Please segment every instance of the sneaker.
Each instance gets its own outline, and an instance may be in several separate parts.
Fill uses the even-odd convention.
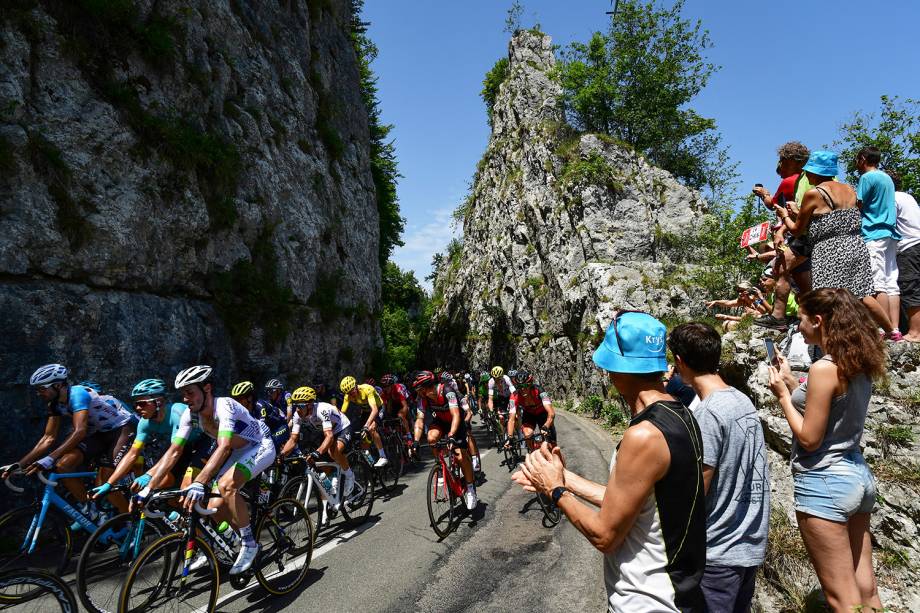
[[[244,573],[249,570],[260,552],[261,548],[258,544],[254,547],[248,547],[244,544],[243,544],[235,561],[229,572],[230,575],[238,575]]]
[[[344,479],[344,494],[347,498],[351,493],[353,491],[355,482],[354,475],[350,475],[346,473]]]
[[[209,561],[206,555],[202,552],[198,552],[196,556],[190,565],[189,570],[192,572],[199,570],[203,568],[207,565]]]
[[[378,459],[374,465],[374,468],[381,468],[386,466],[390,463],[389,462],[387,458],[382,457]]]
[[[903,334],[899,330],[895,329],[888,335],[888,339],[894,342],[899,342],[903,340]]]
[[[767,328],[769,329],[784,330],[788,327],[789,323],[786,318],[778,319],[771,314],[767,314],[755,319],[753,323],[758,326]]]
[[[469,487],[464,494],[464,499],[467,510],[471,511],[475,509],[478,503],[477,495],[474,488]]]

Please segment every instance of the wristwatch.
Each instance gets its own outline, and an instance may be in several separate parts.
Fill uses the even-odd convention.
[[[551,493],[551,497],[554,504],[558,505],[560,499],[568,490],[564,487],[560,486],[553,489]]]

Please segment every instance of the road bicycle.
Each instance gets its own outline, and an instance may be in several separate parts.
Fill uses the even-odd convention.
[[[347,525],[356,526],[365,522],[369,516],[374,503],[375,489],[372,468],[364,461],[353,461],[353,457],[349,454],[349,463],[354,475],[355,481],[352,490],[347,497],[343,497],[344,481],[344,472],[335,461],[318,461],[311,464],[304,458],[293,458],[284,460],[302,474],[289,479],[279,495],[283,498],[291,498],[300,502],[313,519],[315,536],[319,533],[341,514]],[[333,492],[331,485],[333,478],[338,485]]]
[[[16,569],[0,573],[0,591],[30,594],[29,598],[21,604],[37,612],[47,612],[59,610],[63,613],[78,613],[77,602],[73,593],[65,582],[60,578],[50,573],[33,569]]]
[[[460,464],[452,451],[446,451],[450,443],[442,440],[430,445],[436,461],[430,470],[427,482],[427,505],[429,517],[432,528],[438,537],[442,539],[449,535],[457,526],[462,513],[465,508],[463,504],[463,496],[465,489],[465,482]]]
[[[95,479],[97,473],[93,471],[67,473],[36,473],[36,477],[45,485],[41,499],[10,511],[0,516],[0,571],[29,567],[62,577],[71,560],[75,546],[75,531],[89,535],[95,533],[102,522],[90,519],[56,491],[60,479]],[[0,603],[15,602],[27,597],[30,593],[11,589],[0,590]],[[100,540],[116,542],[124,538],[126,533],[110,530],[100,535]],[[25,489],[11,483],[11,477],[23,473],[19,470],[5,479],[5,484],[13,493],[21,494]]]
[[[412,462],[409,452],[409,448],[406,439],[406,435],[403,431],[401,418],[384,418],[381,434],[384,449],[390,462],[398,472],[399,476],[403,475],[407,466]]]
[[[357,442],[354,448],[348,454],[349,463],[353,469],[356,464],[364,464],[369,468],[372,479],[376,480],[382,493],[389,494],[395,490],[401,473],[401,464],[398,458],[398,451],[384,447],[384,451],[387,455],[388,463],[384,466],[377,468],[370,435],[367,429],[363,427],[354,438]],[[390,456],[391,451],[397,455]]]
[[[184,530],[160,538],[143,551],[130,569],[119,598],[118,613],[137,612],[160,608],[214,612],[220,583],[220,563],[212,545],[222,549],[231,548],[231,537],[215,532],[209,522],[200,519],[214,514],[217,509],[207,509],[196,503],[191,512],[185,514]],[[291,594],[304,580],[309,570],[314,542],[313,527],[306,509],[296,500],[284,498],[268,503],[260,503],[251,490],[259,487],[257,481],[251,481],[240,493],[250,501],[254,537],[261,546],[261,551],[250,571],[231,577],[231,587],[243,589],[253,576],[270,595]],[[218,498],[220,494],[209,493],[206,498]]]

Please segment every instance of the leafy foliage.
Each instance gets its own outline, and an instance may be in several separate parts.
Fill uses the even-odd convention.
[[[500,85],[507,79],[509,72],[509,61],[507,56],[499,59],[487,73],[483,81],[483,89],[479,92],[486,106],[489,127],[493,126],[492,119],[492,115],[495,103],[497,98]]]
[[[691,22],[680,18],[684,0],[679,0],[669,9],[658,8],[655,2],[620,0],[616,18],[606,33],[595,32],[587,43],[574,42],[563,53],[558,75],[563,91],[563,102],[567,115],[574,126],[582,131],[603,133],[628,143],[634,150],[645,155],[650,162],[667,170],[694,188],[707,188],[717,193],[735,179],[734,166],[729,163],[714,120],[701,116],[687,106],[705,86],[717,67],[706,60],[703,53],[712,46],[708,33],[699,21]]]
[[[352,0],[353,15],[352,38],[358,58],[362,97],[368,112],[370,131],[370,146],[371,172],[375,187],[379,220],[379,256],[381,267],[384,267],[394,247],[404,245],[400,237],[406,220],[400,216],[399,205],[396,187],[400,177],[393,140],[388,138],[394,126],[382,123],[378,96],[377,79],[371,68],[371,64],[378,54],[378,49],[366,34],[367,23],[360,21],[359,16],[363,6],[363,0]]]
[[[506,14],[504,32],[512,35],[522,29],[522,19],[524,8],[518,0],[513,0],[513,1]]]
[[[380,367],[384,370],[403,373],[415,368],[421,337],[428,328],[428,298],[412,271],[402,271],[393,261],[388,261],[383,268],[382,285],[383,312],[380,321],[384,342],[384,352]]]
[[[840,158],[847,168],[847,180],[854,184],[858,182],[858,176],[856,172],[856,155],[860,149],[866,146],[876,146],[882,153],[881,169],[896,170],[901,176],[901,190],[915,194],[920,194],[920,101],[908,98],[902,102],[897,97],[881,96],[881,107],[878,114],[858,112],[847,122],[841,126],[839,137],[833,144],[840,149]]]

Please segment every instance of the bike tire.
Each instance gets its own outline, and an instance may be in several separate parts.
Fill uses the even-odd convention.
[[[306,510],[312,521],[313,527],[314,542],[321,531],[326,525],[323,520],[323,512],[325,505],[320,493],[321,486],[314,483],[309,495],[309,500],[306,499],[310,477],[306,476],[300,476],[289,480],[282,489],[278,499],[292,498],[300,503]]]
[[[430,471],[427,481],[427,506],[431,526],[437,536],[442,539],[448,536],[453,531],[456,512],[456,496],[447,482],[442,482],[439,487],[438,481],[442,470],[440,462],[437,462]]]
[[[23,592],[33,594],[28,599],[23,601],[23,606],[27,606],[32,610],[45,612],[55,610],[54,603],[58,606],[63,613],[78,613],[77,600],[69,586],[60,578],[50,573],[33,569],[17,569],[0,573],[0,590],[7,591],[21,591],[17,587],[22,588],[28,585]]]
[[[207,567],[189,572],[188,577],[182,578],[186,553],[187,533],[177,532],[160,538],[141,553],[129,572],[119,598],[118,613],[139,613],[168,604],[172,611],[204,611],[211,613],[215,611],[220,581],[219,563],[212,549],[203,538],[195,536],[195,548],[207,557]],[[197,590],[185,589],[185,584],[191,578],[204,587]]]
[[[41,528],[35,550],[30,554],[20,551],[33,519],[40,509],[36,504],[11,510],[0,517],[0,572],[28,568],[49,573],[55,576],[62,576],[72,558],[74,547],[74,539],[69,527],[70,519],[54,507],[49,509]],[[0,590],[0,604],[17,602],[28,599],[31,593],[10,587]]]
[[[387,437],[383,442],[384,448],[388,461],[387,465],[379,469],[375,469],[381,483],[382,493],[389,494],[394,491],[398,483],[401,472],[401,457],[399,448],[392,437]]]
[[[355,477],[354,489],[347,499],[340,506],[342,514],[349,526],[356,526],[364,523],[369,516],[373,506],[375,494],[375,481],[373,469],[359,452],[352,452],[348,458]]]
[[[313,524],[307,511],[299,502],[291,498],[282,498],[270,505],[262,515],[256,529],[255,538],[262,546],[255,574],[257,581],[265,590],[274,595],[282,595],[290,593],[301,585],[308,574],[312,557],[314,538]]]
[[[91,613],[111,613],[117,610],[119,596],[126,576],[134,562],[133,547],[126,551],[118,551],[128,538],[134,540],[139,523],[138,514],[124,513],[111,518],[99,526],[86,542],[79,558],[76,571],[76,592],[84,608]],[[145,518],[141,543],[139,553],[153,542],[166,534],[167,530],[163,523],[151,518]],[[119,533],[126,530],[124,537],[106,544],[103,542],[111,532]]]

